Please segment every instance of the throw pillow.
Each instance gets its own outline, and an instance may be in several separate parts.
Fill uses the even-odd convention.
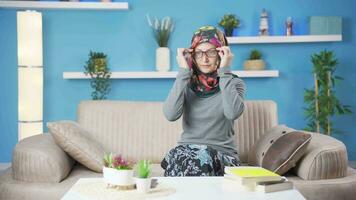
[[[296,130],[288,127],[284,125],[278,125],[273,127],[264,133],[253,146],[248,156],[248,165],[260,166],[270,170],[278,174],[282,175],[290,169],[295,166],[297,161],[301,158],[306,151],[308,145],[311,139],[311,135],[303,131]]]
[[[53,136],[57,144],[66,152],[77,161],[83,165],[94,171],[98,172],[102,172],[103,163],[103,159],[105,151],[101,144],[94,140],[90,138],[88,133],[76,122],[72,121],[63,120],[63,121],[52,122],[48,122],[47,125],[49,131]]]

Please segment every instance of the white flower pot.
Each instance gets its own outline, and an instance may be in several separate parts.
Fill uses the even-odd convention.
[[[163,72],[165,71],[169,71],[170,67],[170,51],[168,47],[160,47],[156,49],[156,67],[157,71]]]
[[[136,188],[139,193],[145,193],[149,192],[151,185],[151,178],[136,178]]]
[[[104,181],[108,184],[122,186],[127,186],[134,185],[134,183],[133,174],[134,170],[119,170],[112,168],[103,167],[103,175]]]

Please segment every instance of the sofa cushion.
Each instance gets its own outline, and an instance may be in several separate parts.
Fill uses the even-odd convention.
[[[165,118],[162,110],[163,102],[122,101],[112,100],[86,100],[79,103],[77,113],[77,122],[90,133],[90,136],[100,143],[111,152],[118,152],[123,155],[128,159],[133,160],[148,159],[159,164],[168,151],[176,146],[179,139],[182,133],[182,117],[176,121],[170,122]],[[245,109],[243,113],[234,123],[235,139],[241,162],[247,162],[248,153],[256,139],[266,130],[271,127],[278,124],[277,105],[274,101],[268,100],[245,100]],[[140,151],[130,147],[135,146],[139,147]]]
[[[101,144],[94,140],[90,138],[90,137],[86,130],[79,126],[79,124],[73,121],[63,120],[64,121],[52,122],[48,122],[47,126],[49,130],[53,135],[57,143],[60,147],[77,161],[92,170],[98,172],[102,172],[103,163],[103,159],[105,151]]]
[[[105,100],[92,100],[88,101],[81,101],[78,107],[77,116],[77,120],[81,127],[89,131],[91,137],[102,144],[108,151],[112,152],[119,153],[129,160],[135,160],[148,159],[155,163],[160,163],[167,152],[176,145],[182,132],[182,118],[174,122],[170,122],[165,119],[162,109],[162,102],[119,101]],[[138,148],[132,148],[133,146]]]
[[[50,134],[42,134],[29,137],[22,140],[16,145],[13,153],[12,168],[13,173],[12,174],[14,179],[22,181],[31,182],[42,182],[57,183],[67,177],[73,166],[74,160],[67,155],[55,142]]]
[[[305,152],[308,145],[311,139],[311,135],[307,133],[290,128],[284,125],[277,125],[266,131],[257,141],[253,146],[248,158],[249,165],[260,166],[275,172],[281,175],[285,173],[292,168]]]
[[[346,175],[347,170],[348,160],[346,148],[344,144],[340,141],[332,137],[318,133],[314,133],[308,132],[313,136],[304,156],[299,160],[296,166],[293,170],[293,172],[303,179],[308,180],[330,179],[342,177]]]
[[[102,173],[97,173],[92,171],[78,163],[73,166],[69,175],[63,180],[59,183],[50,183],[36,182],[30,183],[14,180],[11,176],[12,172],[10,167],[3,175],[0,176],[0,199],[3,200],[57,200],[62,199],[68,190],[81,178],[98,178],[102,177]]]
[[[163,177],[164,175],[164,170],[161,166],[160,163],[152,163],[150,166],[151,171],[150,174],[151,177]],[[135,170],[135,176],[137,172]]]
[[[333,179],[313,180],[305,180],[298,176],[292,174],[285,176],[288,180],[293,182],[293,184],[297,190],[301,192],[305,199],[310,200],[355,200],[356,194],[356,170],[348,166],[346,176],[342,177]]]
[[[234,122],[235,140],[238,147],[239,159],[244,163],[248,163],[248,155],[252,149],[253,144],[262,136],[265,131],[278,124],[277,106],[276,102],[269,100],[245,100],[245,108],[243,114]]]

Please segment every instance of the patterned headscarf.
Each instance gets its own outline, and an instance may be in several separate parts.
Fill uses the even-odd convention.
[[[193,70],[193,74],[190,80],[190,88],[199,96],[203,97],[207,97],[220,91],[219,84],[219,78],[216,69],[212,72],[208,73],[204,73],[200,71],[193,57],[189,56],[187,59],[189,67]],[[215,47],[228,46],[226,38],[223,32],[217,28],[213,26],[203,26],[196,31],[193,36],[191,42],[191,49],[195,49],[200,43],[208,42],[214,45]],[[219,62],[218,63],[218,68],[220,64],[220,58],[218,58]]]

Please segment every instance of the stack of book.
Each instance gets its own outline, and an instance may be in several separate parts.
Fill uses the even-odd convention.
[[[289,181],[284,177],[277,174],[269,170],[265,169],[261,167],[247,166],[241,166],[237,167],[225,167],[225,172],[224,176],[223,187],[231,189],[237,189],[235,190],[241,189],[249,191],[257,191],[266,193],[284,190],[293,189],[293,182]]]

